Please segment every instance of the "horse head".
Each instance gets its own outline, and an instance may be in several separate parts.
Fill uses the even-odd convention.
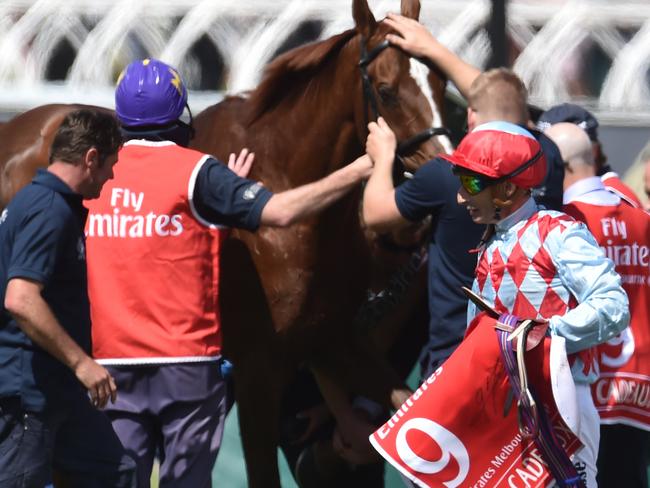
[[[357,107],[357,127],[360,137],[365,137],[367,122],[381,115],[394,130],[399,142],[398,153],[403,164],[410,170],[415,169],[438,153],[450,151],[451,146],[444,132],[441,108],[444,97],[445,81],[438,72],[429,70],[425,65],[385,41],[385,35],[391,31],[384,23],[376,21],[365,0],[354,0],[353,11],[359,45],[359,66],[361,73],[363,94]],[[401,0],[401,14],[406,17],[419,20],[420,0]]]
[[[446,138],[430,139],[432,127],[442,127],[441,104],[444,94],[445,81],[436,74],[430,76],[428,68],[399,49],[387,44],[384,37],[391,31],[385,23],[376,21],[365,0],[354,0],[352,8],[355,28],[321,41],[301,46],[279,56],[267,66],[261,84],[250,93],[245,105],[245,131],[256,134],[256,138],[247,142],[255,151],[260,163],[262,154],[283,154],[285,174],[293,175],[325,168],[329,171],[363,154],[367,135],[367,123],[379,116],[383,116],[395,131],[401,144],[424,134],[424,142],[402,146],[403,161],[411,171],[438,153],[452,148]],[[419,16],[419,0],[403,0],[401,13],[415,19]],[[197,117],[197,133],[206,135],[206,120],[214,115],[210,113]],[[259,174],[262,164],[257,164],[253,176],[269,183],[276,177],[272,174]],[[204,141],[196,141],[194,146],[209,150],[211,144],[207,137]],[[273,133],[272,142],[259,136],[264,132]],[[265,139],[265,148],[258,147],[260,139]],[[307,178],[297,178],[292,184],[304,182]],[[312,169],[305,168],[305,161],[312,162]],[[323,172],[311,175],[311,179],[322,176]],[[277,126],[277,120],[282,120],[282,127]],[[270,144],[276,146],[272,151],[268,149]]]

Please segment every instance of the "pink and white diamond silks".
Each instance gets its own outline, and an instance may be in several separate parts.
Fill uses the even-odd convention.
[[[563,232],[578,223],[571,217],[557,212],[540,211],[533,214],[529,219],[520,221],[506,231],[497,231],[478,259],[473,291],[492,303],[498,313],[510,313],[520,317],[547,319],[555,315],[562,315],[577,306],[577,301],[562,282],[550,250],[561,245]],[[592,348],[570,356],[574,372],[576,372],[576,356],[580,359],[582,368],[577,368],[581,376],[590,377],[595,371],[594,358]]]

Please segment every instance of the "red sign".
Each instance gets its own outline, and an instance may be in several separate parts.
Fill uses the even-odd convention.
[[[493,319],[481,314],[479,323],[444,364],[426,380],[385,424],[370,436],[370,441],[378,452],[399,471],[422,487],[514,487],[543,487],[552,480],[547,465],[531,437],[524,437],[519,431],[516,402],[508,399],[510,388],[501,358]],[[556,407],[551,387],[550,348],[551,339],[547,339],[525,355],[529,381],[550,418],[557,437],[570,456],[581,447],[580,441],[565,424]]]

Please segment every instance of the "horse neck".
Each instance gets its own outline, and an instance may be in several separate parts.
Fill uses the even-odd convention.
[[[275,162],[276,167],[263,176],[265,182],[274,183],[278,190],[300,185],[320,178],[343,166],[362,154],[363,146],[355,119],[355,107],[362,95],[354,51],[348,42],[337,56],[327,62],[308,80],[304,80],[272,111],[251,128],[251,133],[258,137],[260,129],[270,131],[268,139],[275,138],[270,143],[274,145],[276,154],[285,155]]]

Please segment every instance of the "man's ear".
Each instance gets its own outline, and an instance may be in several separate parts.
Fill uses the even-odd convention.
[[[466,111],[467,109],[467,125],[468,133],[472,131],[476,126],[476,112],[468,105]]]
[[[509,181],[505,181],[504,183],[503,181],[504,189],[505,193],[508,198],[513,198],[518,188],[516,185]]]
[[[505,181],[493,186],[492,192],[493,198],[493,203],[497,206],[503,208],[511,206],[514,202],[514,198],[517,192],[518,187],[509,181]]]
[[[94,147],[92,147],[87,150],[85,154],[83,163],[85,168],[90,169],[92,168],[95,169],[99,166],[99,151]]]

